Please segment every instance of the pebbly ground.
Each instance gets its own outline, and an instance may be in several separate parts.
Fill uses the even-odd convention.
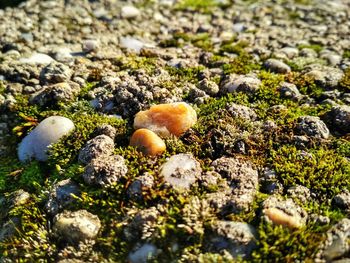
[[[306,0],[285,1],[165,0],[154,1],[70,0],[41,1],[29,0],[16,7],[0,9],[0,262],[148,262],[253,262],[348,262],[350,258],[350,144],[349,140],[350,124],[350,2],[346,0],[328,1]],[[157,157],[145,156],[129,145],[134,114],[155,104],[185,101],[197,111],[198,123],[182,136],[165,139],[167,152]],[[20,163],[16,149],[23,138],[42,120],[53,115],[68,117],[75,125],[75,130],[51,147],[48,161]]]

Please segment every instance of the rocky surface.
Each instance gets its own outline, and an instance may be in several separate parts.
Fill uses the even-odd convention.
[[[4,0],[0,5],[0,262],[236,262],[347,262],[349,256],[350,128],[350,3],[346,0],[278,0],[274,1],[214,0],[106,0],[86,1],[82,0],[10,1]],[[60,118],[54,123],[44,124],[53,118]]]

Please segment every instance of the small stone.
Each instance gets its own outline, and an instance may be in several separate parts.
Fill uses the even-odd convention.
[[[159,220],[161,217],[161,213],[155,206],[142,210],[135,215],[132,219],[125,227],[123,232],[126,239],[130,242],[134,242],[136,241],[149,239],[152,235],[156,232]]]
[[[307,135],[311,137],[318,138],[326,139],[328,138],[330,134],[328,129],[326,125],[319,117],[309,116],[303,116],[298,118],[298,122],[296,126],[296,128],[297,132],[301,135]]]
[[[59,211],[75,200],[74,196],[79,196],[80,193],[78,185],[73,181],[71,179],[67,179],[59,182],[52,187],[54,188],[50,192],[49,198],[45,206],[46,211],[50,214],[52,215],[56,215]]]
[[[233,117],[242,119],[248,121],[253,121],[257,119],[257,115],[254,110],[246,106],[233,103],[234,104],[229,105],[228,111]]]
[[[125,176],[128,170],[123,157],[118,155],[113,156],[101,156],[100,158],[92,159],[90,163],[85,167],[85,171],[83,175],[83,178],[86,183],[91,184],[99,185],[103,187],[109,185],[118,181],[121,177]]]
[[[178,154],[171,157],[166,163],[161,166],[160,171],[160,175],[163,176],[165,181],[175,188],[180,189],[189,189],[197,180],[200,176],[202,171],[199,162],[190,154]]]
[[[322,66],[313,68],[312,67],[305,70],[306,72],[304,76],[311,79],[312,80],[314,80],[315,84],[327,89],[333,89],[337,88],[339,82],[342,78],[344,74],[343,71],[337,68]]]
[[[128,197],[134,200],[138,200],[142,199],[143,195],[143,191],[146,189],[150,189],[153,187],[154,183],[154,178],[151,174],[147,173],[144,174],[135,178],[135,179],[130,185],[127,190],[127,193]]]
[[[197,121],[197,116],[195,110],[191,106],[184,102],[176,102],[178,103],[162,104],[152,106],[149,110],[143,111],[138,112],[135,117],[134,122],[134,129],[145,128],[151,130],[161,136],[167,137],[171,135],[179,136],[185,132],[193,126]]]
[[[27,64],[49,64],[54,61],[53,58],[45,54],[37,53],[34,54],[28,58],[24,58],[20,59],[20,62]]]
[[[166,146],[164,142],[157,134],[150,130],[142,128],[135,131],[132,136],[130,140],[130,146],[132,146],[137,147],[140,151],[146,155],[157,155],[161,154],[166,150]]]
[[[217,94],[219,91],[219,86],[214,82],[207,79],[202,79],[198,84],[200,89],[204,91],[209,95],[213,96]]]
[[[98,135],[105,135],[109,137],[114,140],[117,132],[115,128],[113,126],[106,124],[102,124],[102,125],[97,127],[95,131],[95,134]]]
[[[53,230],[54,234],[64,242],[74,245],[78,245],[80,241],[81,242],[86,242],[84,241],[95,239],[101,227],[101,224],[99,218],[85,210],[80,210],[73,212],[69,211],[65,211],[59,214],[54,217],[54,223]]]
[[[35,104],[41,106],[49,106],[57,104],[60,102],[67,102],[71,101],[77,96],[80,91],[80,89],[79,85],[73,82],[63,82],[61,83],[57,83],[43,88],[31,95],[32,96],[28,99],[31,104]]]
[[[287,191],[287,193],[291,198],[299,200],[302,203],[306,203],[310,201],[311,201],[311,194],[312,196],[310,189],[304,186],[300,185],[295,185],[297,186],[290,187]]]
[[[277,225],[282,225],[287,227],[291,229],[300,228],[305,225],[307,218],[307,213],[300,207],[296,205],[292,199],[281,200],[281,199],[275,196],[271,196],[263,202],[263,213],[266,220],[272,222]]]
[[[290,47],[284,47],[286,48],[282,48],[280,51],[286,55],[289,59],[291,59],[297,56],[298,56],[299,52],[300,51],[296,48]]]
[[[258,179],[258,174],[257,170],[253,168],[253,164],[249,161],[244,160],[237,158],[232,158],[222,157],[212,162],[211,166],[226,180],[230,188],[230,193],[229,198],[222,198],[228,200],[228,203],[222,207],[229,205],[231,213],[238,213],[249,210],[250,207],[254,200],[256,193],[257,195]]]
[[[335,206],[348,212],[350,212],[350,193],[348,190],[344,190],[338,194],[334,197],[332,201]]]
[[[327,262],[331,262],[335,259],[341,258],[350,252],[350,246],[349,242],[350,236],[350,219],[346,218],[340,220],[337,224],[327,231],[327,236],[326,240],[323,245],[323,251],[322,255],[326,260]]]
[[[90,39],[88,40],[84,40],[82,46],[83,51],[85,52],[89,52],[96,51],[99,47],[99,42],[98,40]]]
[[[266,62],[265,60],[264,67],[267,69],[271,71],[271,72],[284,74],[290,72],[291,70],[291,69],[288,65],[283,62],[279,60],[273,59],[268,59]]]
[[[210,236],[208,244],[209,250],[213,250],[216,252],[226,250],[235,258],[243,258],[247,259],[251,254],[256,247],[257,233],[253,226],[246,223],[241,222],[223,221],[218,221],[213,227],[212,231],[213,231],[212,235]]]
[[[282,98],[290,99],[294,101],[299,101],[302,97],[298,89],[295,85],[291,83],[283,82],[280,87],[280,94]]]
[[[135,38],[129,37],[121,37],[120,40],[120,46],[127,49],[135,51],[136,53],[140,53],[141,49],[146,45],[143,42]]]
[[[157,247],[152,244],[146,243],[140,247],[132,252],[128,254],[128,259],[130,263],[145,263],[149,262],[157,256],[158,252],[158,251]]]
[[[69,119],[64,117],[58,116],[52,116],[45,119],[33,130],[25,137],[19,145],[18,150],[18,157],[21,162],[25,162],[30,160],[34,158],[39,161],[47,161],[48,157],[48,150],[50,145],[57,142],[64,136],[70,133],[74,128],[74,123]]]
[[[249,93],[253,93],[257,91],[260,88],[261,82],[258,78],[251,76],[244,76],[231,75],[224,83],[221,88],[224,94],[225,93],[231,93],[235,91]]]
[[[78,161],[84,164],[88,164],[92,159],[99,158],[103,156],[108,156],[113,154],[114,148],[114,141],[108,136],[104,135],[100,135],[88,141],[84,147],[80,150],[78,158]]]
[[[350,131],[350,106],[346,105],[341,105],[339,106],[333,106],[329,112],[327,112],[326,117],[327,125],[329,122],[329,127],[333,128],[338,132],[342,134],[349,133]]]
[[[40,74],[40,78],[41,82],[45,84],[50,83],[57,83],[69,81],[73,73],[73,72],[69,67],[62,63],[56,62],[52,62],[44,68],[43,69]]]
[[[131,6],[123,6],[121,10],[121,16],[124,18],[130,19],[128,18],[134,18],[140,15],[140,10],[135,7],[130,5]]]

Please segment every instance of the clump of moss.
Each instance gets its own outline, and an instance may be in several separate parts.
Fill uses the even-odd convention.
[[[350,90],[350,68],[347,68],[345,71],[343,76],[339,83],[339,86],[344,90],[347,92],[349,92]]]
[[[205,68],[202,66],[195,67],[181,68],[177,68],[168,66],[166,69],[169,73],[170,75],[175,77],[177,81],[184,82],[189,82],[195,84],[199,83],[198,82],[198,77],[199,73]]]
[[[182,41],[192,43],[192,45],[207,51],[211,51],[213,48],[213,44],[211,40],[210,35],[207,33],[192,34],[179,32],[177,32],[173,34],[172,38],[161,41],[160,46],[163,47],[182,47],[183,45]]]
[[[210,13],[211,9],[215,7],[219,6],[219,2],[214,0],[183,0],[179,2],[176,7],[177,10],[184,10],[197,11],[206,13]]]
[[[244,52],[238,56],[230,60],[230,62],[223,65],[222,68],[224,72],[224,74],[229,74],[233,73],[238,74],[247,74],[254,70],[258,70],[262,67],[255,61],[254,60],[252,56]]]
[[[323,46],[316,44],[305,45],[303,44],[304,45],[299,45],[298,48],[300,50],[306,48],[311,49],[318,53],[323,50]]]
[[[261,222],[258,227],[258,234],[259,238],[257,242],[258,248],[253,253],[252,258],[252,262],[285,262],[308,261],[312,262],[318,252],[319,246],[324,239],[324,236],[315,225],[308,225],[307,227],[292,231],[292,230],[280,225],[274,225],[265,222]]]
[[[224,54],[225,52],[229,53],[233,53],[239,55],[245,53],[244,48],[245,48],[250,45],[249,44],[247,41],[240,41],[236,43],[225,43],[220,47],[219,54]]]
[[[343,58],[345,58],[349,59],[350,57],[350,50],[345,50],[343,53]]]
[[[272,150],[269,160],[270,164],[285,187],[293,186],[298,184],[305,186],[314,191],[320,194],[320,199],[331,198],[340,191],[345,188],[349,189],[350,181],[350,164],[345,158],[338,154],[333,150],[324,148],[312,149],[307,152],[299,150],[294,145],[283,145],[276,150]]]

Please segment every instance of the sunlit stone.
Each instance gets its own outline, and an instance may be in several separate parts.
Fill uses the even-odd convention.
[[[130,145],[133,146],[137,147],[140,151],[147,155],[156,155],[161,154],[165,151],[166,147],[165,143],[164,142],[157,134],[150,130],[142,128],[135,131],[130,140]]]
[[[134,122],[134,129],[146,128],[156,133],[161,136],[166,137],[172,135],[179,136],[185,132],[189,129],[195,124],[197,120],[197,116],[195,110],[191,106],[186,103],[182,102],[176,102],[178,103],[165,104],[161,104],[152,106],[149,110],[143,111],[138,112],[135,117]]]

